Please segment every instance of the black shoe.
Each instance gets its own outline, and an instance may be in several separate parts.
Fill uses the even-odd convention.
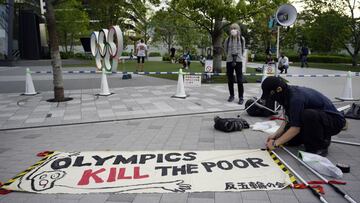
[[[234,100],[234,96],[229,96],[228,100],[226,101],[231,102]]]
[[[242,98],[240,98],[238,104],[241,105],[244,103],[244,99]]]
[[[331,137],[328,139],[324,139],[324,147],[327,148],[330,146],[331,142]]]

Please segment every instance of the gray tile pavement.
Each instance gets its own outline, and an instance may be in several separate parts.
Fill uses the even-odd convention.
[[[35,156],[39,151],[50,150],[69,151],[74,149],[83,151],[96,150],[112,150],[117,151],[140,150],[210,150],[233,149],[250,149],[263,147],[266,134],[249,130],[232,133],[222,133],[213,129],[213,119],[215,115],[230,117],[238,115],[243,107],[235,103],[226,103],[227,89],[226,85],[204,85],[199,88],[186,88],[191,97],[183,100],[170,98],[175,92],[177,86],[171,85],[115,88],[111,90],[116,93],[108,97],[99,97],[93,96],[99,89],[74,90],[66,91],[66,95],[75,99],[65,103],[47,103],[46,99],[53,97],[51,92],[43,92],[38,95],[30,97],[21,96],[17,93],[0,94],[0,181],[5,181],[34,163],[39,159]],[[296,190],[288,188],[280,191],[194,193],[172,194],[130,194],[44,195],[15,192],[0,197],[0,202],[132,202],[245,202],[272,202],[320,202],[307,190]],[[340,162],[351,164],[351,174],[344,174],[343,178],[348,184],[342,187],[359,202],[360,200],[360,160],[358,147],[339,144],[332,144],[329,150],[329,159],[334,163]],[[330,83],[326,78],[314,81],[300,80],[288,81],[323,89],[324,94],[332,98],[339,95],[338,90],[334,91],[332,84],[339,86],[342,81]],[[359,130],[359,122],[355,120],[350,120],[349,129],[340,133],[336,138],[360,143]],[[284,152],[279,150],[280,156],[307,180],[319,179]],[[325,186],[325,198],[330,202],[346,202],[330,188]],[[259,84],[245,84],[245,94],[247,98],[258,95],[259,91]],[[48,125],[60,125],[58,126],[12,130],[5,130],[9,128],[30,127]],[[248,117],[245,113],[243,117],[251,123],[265,120],[261,118]],[[65,126],[61,124],[73,124],[82,122],[94,122],[87,124]],[[107,120],[112,122],[98,123]],[[359,91],[353,95],[360,95]],[[214,114],[210,111],[219,111]]]
[[[234,102],[230,103],[226,102],[227,93],[219,89],[226,90],[226,85],[204,85],[199,88],[187,88],[187,92],[193,95],[184,100],[171,98],[176,92],[176,86],[169,85],[167,86],[162,86],[115,88],[111,90],[116,94],[106,97],[101,97],[74,90],[66,91],[66,95],[74,98],[73,100],[65,103],[49,103],[45,101],[53,96],[50,92],[46,92],[33,96],[23,96],[14,93],[10,94],[0,94],[0,98],[3,108],[0,108],[0,129],[14,128],[28,126],[41,126],[71,123],[91,122],[131,118],[184,114],[226,110],[237,110],[245,107]],[[257,92],[259,84],[245,84],[245,88],[252,92]],[[256,94],[250,93],[246,93],[247,97],[256,96]],[[163,96],[158,96],[159,92]]]

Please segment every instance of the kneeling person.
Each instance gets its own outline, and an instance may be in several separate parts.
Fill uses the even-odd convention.
[[[262,99],[266,99],[270,98],[276,101],[284,107],[286,120],[281,125],[279,129],[272,135],[268,137],[266,145],[268,149],[272,150],[278,146],[286,143],[294,146],[304,144],[306,152],[315,153],[324,156],[326,156],[328,152],[328,148],[331,142],[331,136],[338,134],[342,130],[345,125],[346,121],[343,114],[339,112],[329,99],[319,92],[310,88],[287,85],[281,78],[272,76],[266,78],[263,82],[261,87],[263,92]]]
[[[289,67],[289,61],[288,57],[285,56],[284,53],[281,53],[281,57],[279,59],[279,68],[278,68],[281,72],[280,71],[281,75],[285,69],[285,74],[287,74],[287,71]]]

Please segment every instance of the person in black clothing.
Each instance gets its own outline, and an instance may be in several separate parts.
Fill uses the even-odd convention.
[[[301,68],[305,67],[303,66],[306,65],[306,67],[310,67],[308,66],[307,57],[309,53],[309,49],[305,46],[302,46],[300,52]]]
[[[268,149],[272,150],[278,146],[283,144],[287,144],[291,146],[296,146],[304,144],[306,151],[324,156],[326,156],[328,152],[328,148],[331,142],[331,136],[338,134],[344,127],[346,122],[343,114],[338,111],[329,99],[319,92],[310,88],[287,85],[281,78],[272,76],[266,78],[261,85],[263,92],[261,99],[272,99],[276,101],[284,107],[286,119],[275,133],[267,138],[266,145]]]
[[[238,104],[242,105],[244,101],[243,97],[244,91],[242,76],[242,66],[243,54],[245,50],[245,39],[241,35],[240,25],[234,23],[230,25],[230,36],[225,40],[224,44],[224,48],[226,56],[226,67],[228,82],[228,86],[230,95],[227,101],[231,103],[234,99],[234,72],[235,70],[238,89],[238,93],[239,99]]]
[[[265,64],[274,63],[274,59],[272,58],[271,54],[268,54],[265,59]]]
[[[172,63],[175,63],[175,54],[176,50],[173,46],[170,50],[170,54],[171,52],[170,57]]]

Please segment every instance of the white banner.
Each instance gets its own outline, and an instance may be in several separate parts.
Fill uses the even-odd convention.
[[[223,151],[155,151],[147,152],[143,151],[131,152],[104,151],[84,152],[55,152],[4,184],[3,189],[41,193],[98,193],[105,192],[128,193],[158,193],[181,192],[226,191],[271,190],[278,190],[282,189],[290,184],[289,176],[279,168],[267,151],[259,150],[225,150]]]
[[[199,75],[186,75],[185,73],[184,78],[184,86],[187,87],[200,87],[201,85],[201,76]]]

